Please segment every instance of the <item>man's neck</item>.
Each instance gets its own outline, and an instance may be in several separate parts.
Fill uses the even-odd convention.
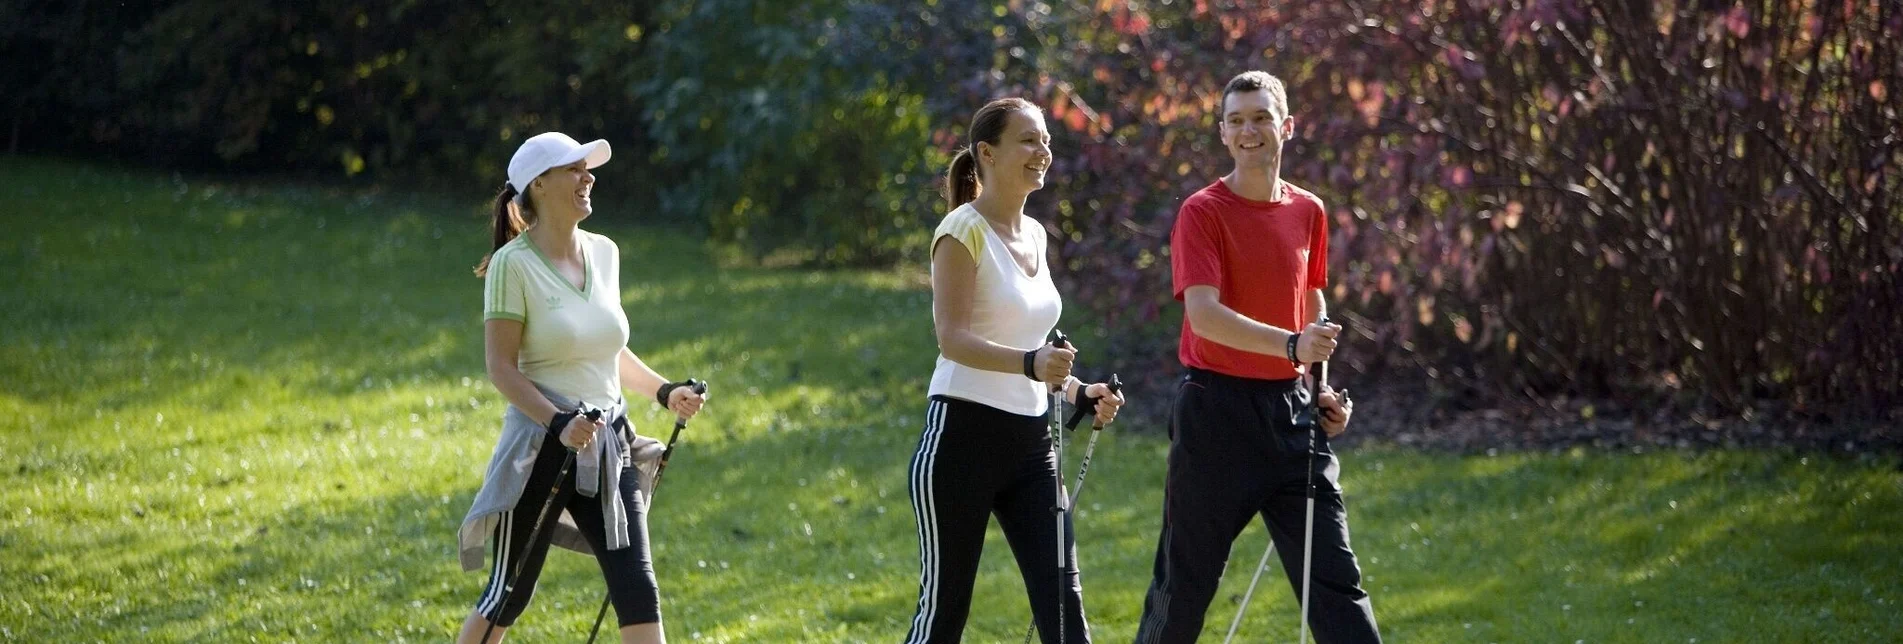
[[[1281,202],[1283,181],[1279,178],[1279,161],[1262,168],[1248,168],[1238,167],[1222,179],[1229,190],[1246,199],[1264,202]]]

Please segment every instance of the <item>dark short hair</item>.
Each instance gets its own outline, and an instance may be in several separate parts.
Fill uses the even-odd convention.
[[[1226,101],[1229,94],[1267,90],[1275,104],[1281,107],[1284,116],[1288,116],[1289,108],[1285,88],[1281,80],[1266,72],[1258,70],[1250,70],[1237,75],[1226,84],[1222,97],[1222,106],[1226,111]]]

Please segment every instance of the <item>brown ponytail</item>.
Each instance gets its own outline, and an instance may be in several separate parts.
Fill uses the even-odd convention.
[[[994,145],[998,143],[1008,122],[1009,114],[1019,111],[1040,111],[1037,106],[1024,99],[1015,97],[992,100],[975,113],[967,135],[969,144],[955,155],[948,172],[945,193],[950,208],[954,209],[975,199],[981,190],[982,174],[976,159],[976,145],[982,142]]]
[[[951,210],[975,199],[979,189],[975,155],[972,149],[968,146],[960,149],[953,159],[947,176],[946,195]]]
[[[479,277],[485,276],[494,252],[518,236],[534,219],[532,204],[524,194],[524,207],[517,206],[514,202],[514,197],[518,194],[514,187],[506,183],[492,203],[493,223],[493,245],[491,253],[485,255],[474,269],[475,275]]]

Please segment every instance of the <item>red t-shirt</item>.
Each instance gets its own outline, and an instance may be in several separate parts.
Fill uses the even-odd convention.
[[[1221,303],[1252,320],[1291,331],[1306,327],[1305,293],[1325,287],[1327,274],[1327,233],[1325,211],[1319,197],[1284,181],[1280,201],[1255,201],[1240,197],[1219,180],[1184,200],[1173,227],[1171,249],[1174,297],[1181,302],[1188,287],[1202,285],[1217,287]],[[1184,365],[1241,377],[1264,379],[1289,379],[1299,376],[1294,364],[1281,354],[1259,354],[1229,347],[1193,334],[1188,317],[1184,318],[1178,356]]]

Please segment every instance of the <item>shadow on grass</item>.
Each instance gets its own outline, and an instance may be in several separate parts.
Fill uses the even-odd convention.
[[[466,271],[481,251],[480,220],[432,213],[455,212],[427,202],[290,190],[265,191],[169,182],[149,176],[8,161],[7,169],[21,176],[9,227],[24,232],[0,252],[0,268],[18,277],[4,285],[10,304],[0,315],[15,335],[0,351],[6,394],[27,401],[61,401],[75,408],[113,410],[162,402],[216,408],[275,391],[342,396],[425,372],[444,374],[479,357],[479,341],[472,348],[456,330],[480,325],[476,297],[454,302],[437,296],[461,280],[472,294],[480,287]]]

